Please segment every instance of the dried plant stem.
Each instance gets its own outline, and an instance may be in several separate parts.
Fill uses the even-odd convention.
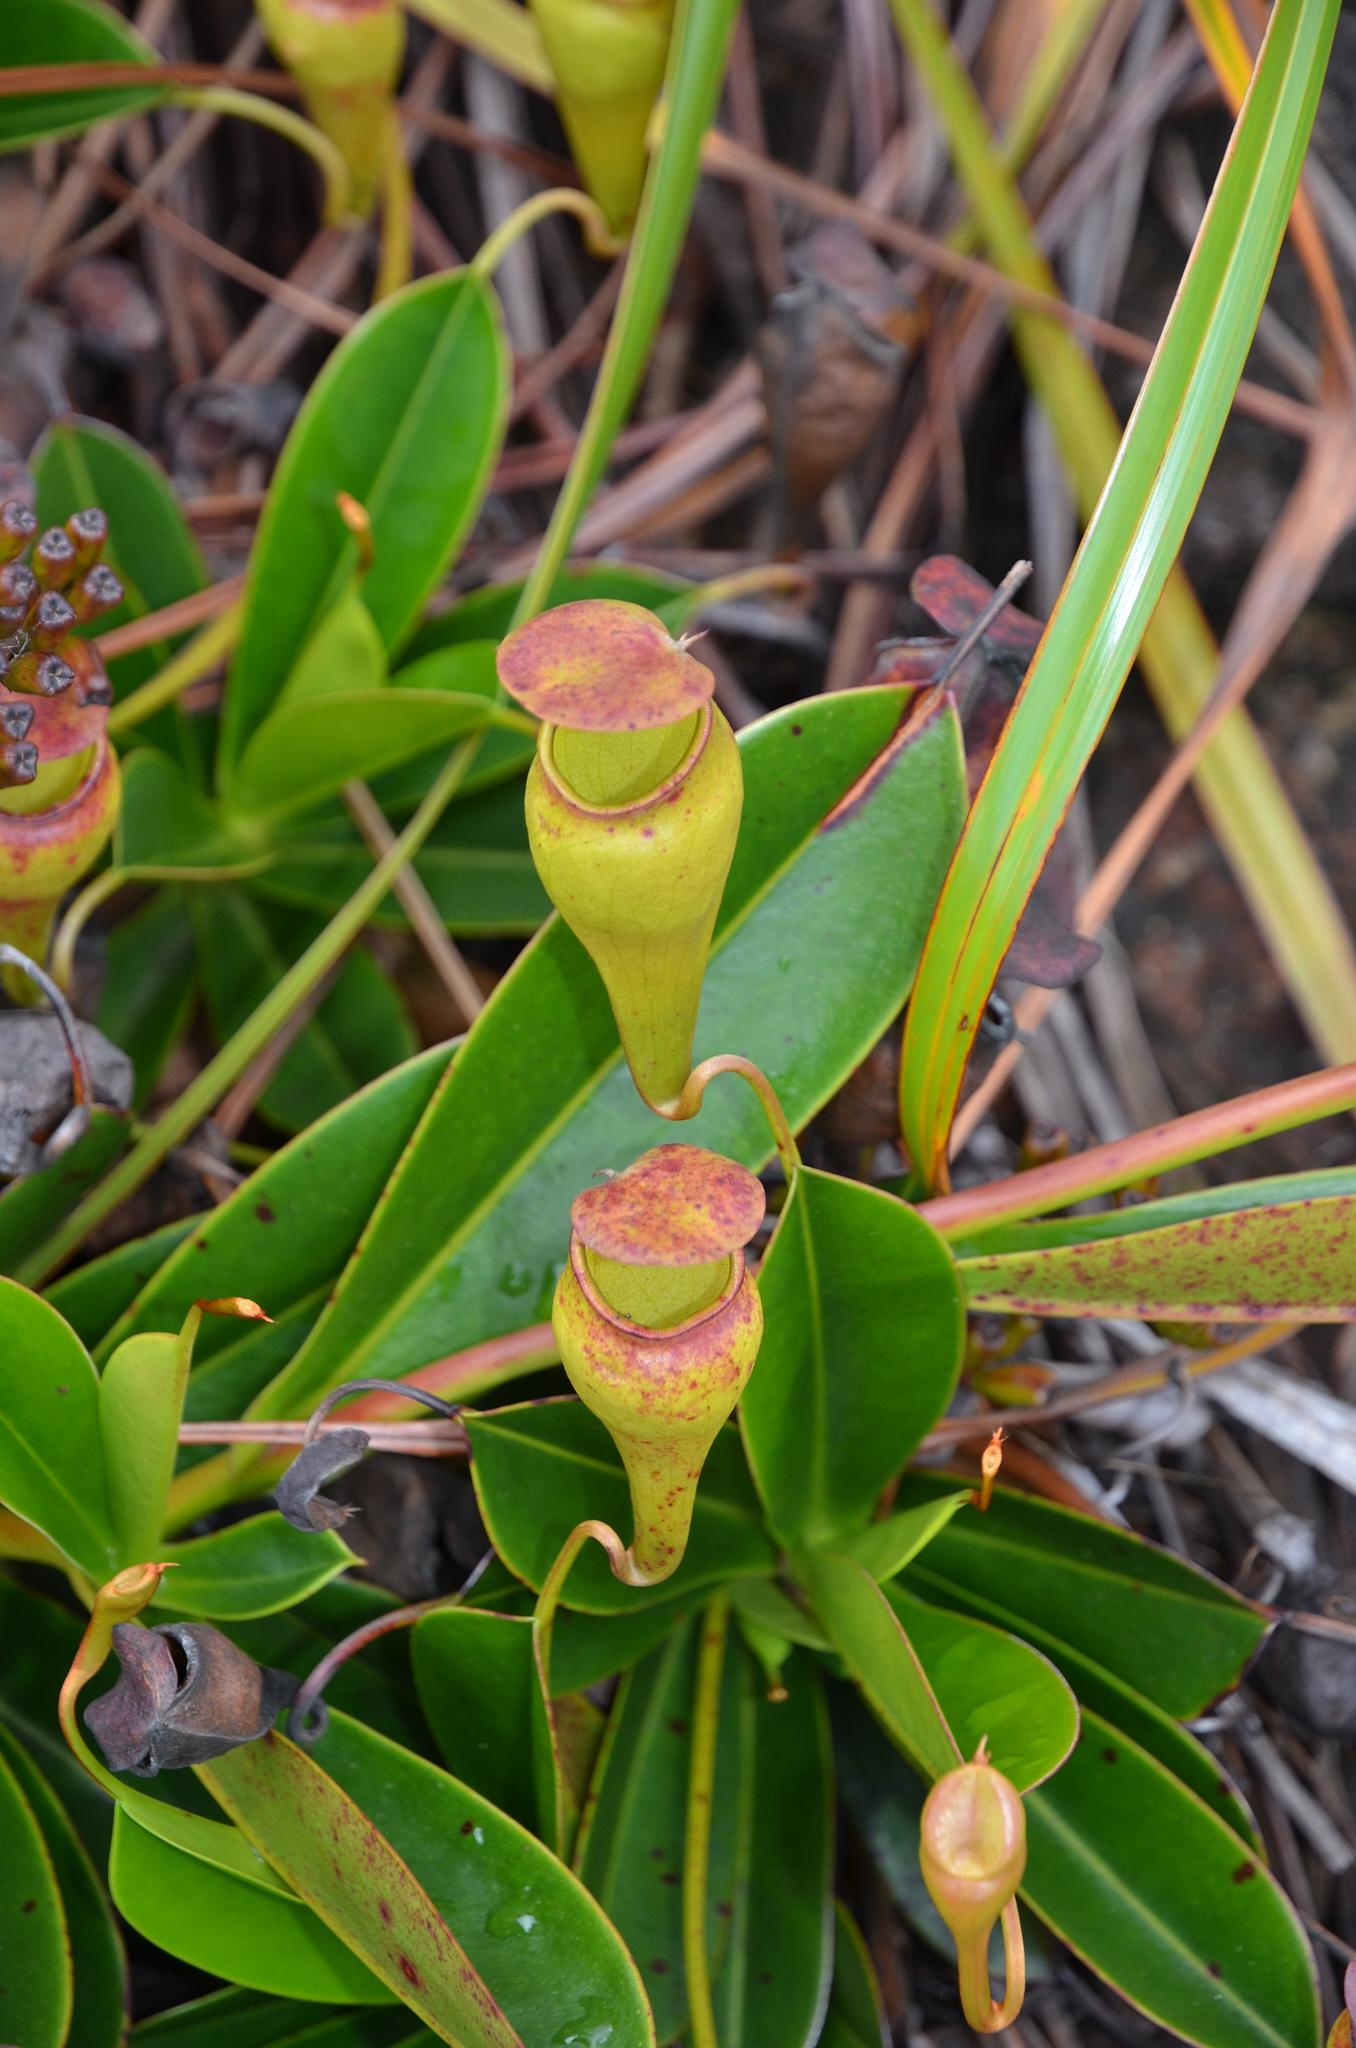
[[[109,711],[109,733],[118,733],[159,709],[233,648],[240,629],[238,612],[227,622],[223,615],[232,613],[243,593],[245,578],[243,572],[98,636],[94,643],[105,662],[164,640],[208,622],[219,622],[219,637],[201,636],[157,676]],[[190,657],[202,664],[189,669]]]
[[[149,1132],[134,1145],[14,1276],[29,1286],[38,1286],[60,1270],[94,1227],[143,1184],[161,1162],[213,1108],[357,936],[408,861],[414,857],[469,769],[481,742],[475,734],[454,749],[417,812],[392,849],[250,1017]]]
[[[709,1603],[702,1618],[691,1723],[691,1740],[682,1881],[682,1932],[684,1967],[689,2004],[692,2048],[719,2048],[712,2001],[707,1938],[707,1914],[711,1827],[721,1686],[730,1609],[729,1593],[722,1591]]]
[[[472,1023],[486,1001],[465,959],[449,935],[437,908],[413,865],[403,868],[392,887],[423,949],[466,1023]],[[380,806],[363,780],[355,779],[343,786],[344,803],[372,853],[380,860],[390,853],[396,838]]]

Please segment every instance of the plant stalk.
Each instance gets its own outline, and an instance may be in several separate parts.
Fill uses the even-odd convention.
[[[694,1695],[682,1890],[682,1935],[692,2048],[719,2048],[712,2000],[706,1924],[711,1824],[721,1686],[730,1610],[729,1594],[723,1590],[710,1602],[703,1617]]]

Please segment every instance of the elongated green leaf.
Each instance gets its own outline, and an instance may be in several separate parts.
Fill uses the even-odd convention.
[[[1336,16],[1335,0],[1280,0],[1195,249],[1100,502],[973,808],[942,897],[906,1028],[901,1085],[904,1136],[915,1165],[933,1186],[945,1184],[947,1135],[964,1068],[989,991],[1050,843],[1087,763],[1169,576],[1220,434],[1272,272],[1306,148]],[[926,0],[896,0],[896,19],[915,60],[946,95],[953,146],[962,151],[986,233],[1005,262],[1026,249],[1030,231],[1014,191],[999,202],[983,172],[987,133],[972,87]],[[1047,323],[1022,329],[1028,354],[1048,345],[1076,358],[1080,391],[1088,368],[1074,343],[1064,351]]]
[[[44,0],[43,6],[15,8],[6,20],[5,63],[15,66],[75,62],[152,63],[158,54],[114,9],[95,0]],[[153,104],[164,95],[164,86],[112,87],[16,95],[0,101],[0,151],[9,152],[30,147],[39,140],[79,132],[96,121]]]
[[[1154,1757],[1225,1821],[1249,1848],[1260,1850],[1261,1845],[1252,1817],[1218,1759],[1167,1712],[1093,1660],[1024,1617],[1020,1621],[998,1605],[952,1584],[922,1563],[908,1570],[902,1588],[931,1602],[985,1620],[1002,1629],[1016,1632],[1050,1659],[1082,1701]]]
[[[681,1594],[674,1599],[634,1612],[609,1616],[584,1615],[564,1608],[558,1610],[553,1637],[551,1667],[553,1692],[577,1692],[624,1671],[663,1641],[695,1611],[698,1596]],[[763,1580],[739,1580],[737,1586],[765,1584]]]
[[[959,1509],[974,1501],[974,1492],[967,1490],[887,1518],[854,1532],[835,1546],[841,1554],[852,1558],[865,1567],[878,1582],[891,1579],[918,1555]]]
[[[40,1529],[99,1586],[114,1571],[117,1546],[105,1483],[98,1414],[98,1379],[87,1352],[54,1308],[13,1281],[0,1280],[0,1500]]]
[[[163,1528],[165,1506],[177,1456],[179,1426],[191,1358],[191,1345],[168,1333],[144,1333],[125,1341],[107,1362],[99,1382],[99,1422],[110,1511],[119,1549],[119,1567],[152,1559]]]
[[[388,651],[404,640],[475,517],[502,439],[509,380],[507,349],[496,298],[484,283],[464,269],[427,278],[384,300],[339,344],[310,390],[277,467],[252,558],[244,629],[228,687],[223,730],[224,761],[233,767],[283,684],[314,625],[345,588],[357,561],[357,545],[337,513],[336,492],[345,490],[365,506],[372,523],[375,563],[361,590]]]
[[[673,1130],[642,1105],[622,1061],[611,1011],[591,961],[558,919],[522,954],[476,1021],[449,1085],[441,1091],[333,1305],[290,1370],[266,1396],[269,1413],[304,1412],[318,1392],[348,1372],[402,1373],[452,1349],[545,1317],[567,1245],[569,1203],[600,1165],[623,1166]],[[863,1057],[903,999],[964,799],[956,725],[944,712],[890,748],[902,701],[896,691],[847,692],[788,708],[740,734],[745,776],[744,817],[706,977],[694,1057],[736,1048],[765,1069],[795,1126],[802,1124]],[[752,1165],[768,1157],[771,1142],[761,1108],[743,1084],[724,1080],[708,1089],[702,1113],[687,1127],[697,1142]]]
[[[749,1653],[732,1641],[726,1656],[738,1686],[735,1701],[741,1739],[732,1902],[728,1942],[712,1993],[721,2048],[752,2048],[773,2040],[793,2048],[810,2048],[820,2038],[833,1968],[832,1870],[834,1845],[834,1789],[829,1725],[818,1674],[803,1653],[793,1652],[781,1671],[786,1698],[770,1701],[762,1673]]]
[[[0,1722],[0,1758],[23,1796],[41,1834],[58,1885],[70,1951],[73,1995],[69,2031],[63,2048],[119,2048],[126,2026],[126,1957],[110,1908],[92,1862],[59,1800],[24,1747]]]
[[[652,2048],[653,2028],[635,1968],[616,1934],[578,1881],[533,1836],[447,1773],[340,1714],[334,1714],[327,1734],[316,1747],[317,1764],[286,1745],[289,1784],[303,1781],[329,1814],[361,1813],[390,1848],[463,1945],[483,1996],[486,1985],[504,2015],[493,2031],[479,2021],[459,2038],[471,2044],[501,2033],[532,2048],[548,2048],[555,2036],[609,2024],[609,2048]],[[285,1750],[277,1739],[236,1751],[210,1769],[230,1782],[230,1798],[259,1812],[259,1832],[274,1824],[265,1807],[253,1805],[262,1787],[283,1775],[268,1754]],[[405,1980],[400,1989],[405,2002],[440,2032],[439,2024]],[[319,1835],[319,1862],[326,1863],[327,1829]],[[300,1845],[289,1842],[289,1853],[308,1854]]]
[[[0,1273],[17,1269],[77,1203],[131,1139],[127,1118],[110,1110],[94,1108],[89,1130],[67,1151],[49,1165],[9,1184],[0,1196]]]
[[[1016,1636],[924,1604],[892,1584],[884,1594],[904,1628],[964,1756],[972,1757],[985,1739],[992,1762],[1023,1792],[1053,1775],[1067,1758],[1078,1733],[1078,1708],[1072,1691],[1051,1661]]]
[[[835,1902],[834,1970],[828,2015],[821,2048],[889,2048],[889,2031],[876,1974],[864,1938],[841,1900]]]
[[[413,1666],[422,1704],[448,1770],[526,1828],[538,1831],[538,1802],[533,1770],[533,1702],[538,1690],[530,1619],[459,1607],[431,1611],[417,1624],[412,1641]]]
[[[1190,1319],[1344,1321],[1356,1316],[1356,1276],[1350,1251],[1356,1193],[1230,1212],[1096,1243],[977,1257],[960,1264],[968,1301],[972,1309],[1011,1309],[1046,1316],[1092,1315]]]
[[[124,584],[125,602],[88,629],[96,636],[203,589],[209,578],[200,550],[164,472],[132,437],[99,420],[77,418],[56,422],[44,435],[30,458],[38,484],[38,515],[42,525],[61,522],[76,511],[98,504],[107,512],[111,528],[103,556]],[[168,661],[171,645],[161,642],[119,657],[108,665],[116,696],[126,695]],[[165,714],[153,730],[165,740],[175,731],[175,714]],[[19,10],[25,16],[45,16],[50,10],[43,8]],[[0,102],[1,118],[13,101]]]
[[[740,1404],[740,1422],[749,1459],[773,1527],[786,1543],[825,1543],[867,1520],[882,1490],[946,1406],[960,1368],[965,1339],[960,1290],[948,1248],[918,1213],[875,1188],[804,1168],[798,1174],[757,1280],[766,1320],[757,1365]]]
[[[421,2027],[412,2034],[413,2018],[401,2007],[344,2010],[301,2001],[276,1998],[238,1987],[212,1993],[142,2021],[130,2036],[134,2048],[303,2048],[349,2048],[405,2048],[405,2043],[426,2048],[437,2038]]]
[[[141,1110],[150,1098],[166,1058],[188,1028],[195,999],[195,951],[192,928],[181,893],[171,888],[158,890],[133,916],[120,920],[105,937],[105,979],[94,1021],[98,1029],[132,1058],[137,1073],[132,1108]]]
[[[287,1891],[191,1853],[132,1818],[128,1806],[118,1806],[108,1876],[115,1903],[128,1922],[151,1941],[198,1968],[255,1989],[290,1997],[332,2002],[389,2003],[392,1993],[304,1902]],[[148,1799],[137,1812],[144,1812],[155,1804]]]
[[[244,1293],[276,1316],[326,1282],[352,1249],[449,1059],[447,1048],[431,1048],[370,1084],[281,1150],[225,1202],[201,1218],[114,1325],[98,1349],[101,1359],[133,1331],[178,1325],[195,1299]],[[199,1367],[239,1337],[233,1324],[212,1320],[201,1332],[196,1352]]]
[[[1241,1852],[1237,1836],[1153,1759],[1099,1717],[1085,1710],[1082,1736],[1064,1771],[1027,1798],[1028,1862],[1022,1893],[1063,1939],[1157,2022],[1205,2048],[1304,2048],[1320,2035],[1312,1956],[1293,1908],[1263,1865]]]
[[[1027,1619],[1115,1674],[1173,1716],[1191,1718],[1233,1684],[1266,1630],[1262,1614],[1207,1574],[1133,1535],[1064,1509],[998,1488],[985,1517],[957,1517],[909,1570],[927,1598],[932,1575],[993,1604],[1021,1629]],[[910,1472],[901,1484],[899,1500],[909,1506],[937,1496],[946,1481]]]
[[[967,1230],[949,1239],[958,1258],[969,1259],[1088,1244],[1101,1244],[1161,1228],[1280,1205],[1356,1195],[1356,1170],[1347,1166],[1218,1185],[1091,1215],[1067,1216],[1006,1224],[985,1225],[972,1232]]]
[[[196,788],[181,763],[158,747],[138,746],[123,762],[123,801],[114,839],[117,864],[208,867],[237,865],[244,856],[224,830],[216,807]]]
[[[466,1416],[477,1497],[494,1546],[510,1570],[538,1590],[570,1532],[588,1517],[602,1519],[630,1537],[630,1493],[623,1466],[607,1430],[579,1401],[563,1398]],[[646,1589],[627,1588],[613,1577],[604,1554],[597,1545],[586,1545],[568,1576],[565,1592],[571,1607],[594,1614],[630,1613],[730,1576],[771,1572],[776,1555],[764,1530],[736,1431],[728,1424],[716,1439],[702,1472],[687,1550],[678,1570],[660,1586]]]
[[[160,1543],[157,1555],[177,1567],[162,1584],[162,1599],[157,1604],[173,1612],[216,1621],[246,1620],[280,1611],[311,1595],[359,1560],[335,1531],[305,1532],[291,1528],[278,1513],[267,1512],[182,1544]]]
[[[916,1652],[885,1595],[862,1565],[825,1552],[801,1551],[791,1560],[796,1578],[812,1599],[820,1622],[883,1726],[906,1755],[932,1780],[943,1775],[962,1761],[962,1755]]]
[[[0,1838],[5,1844],[0,1861],[0,1991],[6,2028],[20,2048],[63,2048],[71,2020],[74,1999],[70,1939],[54,1864],[36,1815],[4,1753],[0,1751]]]
[[[370,776],[436,746],[444,746],[495,717],[497,708],[471,692],[392,687],[345,691],[283,704],[273,711],[250,739],[232,782],[231,801],[234,812],[249,818],[252,826],[272,826],[326,800],[352,778]]]
[[[85,1846],[100,1868],[105,1863],[111,1834],[113,1802],[75,1760],[62,1735],[57,1716],[57,1697],[83,1636],[83,1623],[61,1606],[0,1575],[0,1637],[5,1647],[0,1662],[0,1718],[40,1769],[74,1823]]]

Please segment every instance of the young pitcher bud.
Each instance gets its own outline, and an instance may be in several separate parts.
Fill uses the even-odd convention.
[[[960,1991],[966,2019],[978,2032],[992,2032],[1009,2023],[1020,2007],[1024,1990],[1024,1963],[1019,1936],[1006,1942],[1008,1983],[1001,2008],[991,2001],[987,1962],[990,1934],[1001,1913],[1005,1915],[1005,1934],[1009,1933],[1007,1909],[1012,1906],[1026,1863],[1025,1813],[1019,1796],[1010,1781],[986,1761],[983,1742],[973,1762],[949,1772],[934,1784],[922,1811],[919,1863],[931,1898],[957,1944]]]
[[[298,82],[310,120],[338,147],[351,173],[353,210],[364,218],[372,211],[381,185],[394,87],[399,76],[405,45],[405,15],[395,0],[256,0],[256,13],[273,53]]]
[[[509,635],[498,652],[498,672],[507,691],[543,722],[527,786],[526,811],[532,855],[546,891],[593,959],[606,987],[635,1085],[648,1105],[666,1114],[676,1106],[690,1072],[692,1041],[713,925],[734,851],[742,804],[742,769],[733,733],[711,699],[715,681],[650,611],[620,600],[582,600],[542,613]]]
[[[626,236],[635,222],[646,170],[646,131],[665,74],[675,0],[529,0],[555,77],[557,106],[585,186],[602,209],[614,234]]]
[[[684,1555],[699,1476],[708,1451],[749,1379],[762,1337],[762,1312],[757,1290],[746,1274],[743,1247],[757,1230],[766,1209],[763,1187],[748,1170],[700,1148],[672,1143],[649,1151],[623,1173],[582,1193],[573,1204],[569,1261],[557,1286],[551,1317],[565,1370],[581,1399],[609,1430],[628,1474],[635,1526],[631,1557],[647,1583],[671,1576]]]

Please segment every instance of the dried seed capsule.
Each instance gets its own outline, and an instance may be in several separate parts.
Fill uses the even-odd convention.
[[[40,586],[32,570],[22,563],[11,561],[0,569],[0,624],[9,629],[21,626],[38,597]]]
[[[742,804],[742,771],[733,733],[710,700],[715,680],[646,609],[620,600],[584,600],[544,612],[509,635],[498,652],[498,672],[508,692],[543,722],[528,782],[526,811],[532,855],[546,890],[594,961],[608,992],[633,1079],[645,1102],[667,1115],[676,1107],[690,1071],[692,1042],[711,933],[733,854]]]
[[[75,576],[80,576],[98,561],[108,536],[108,517],[101,508],[94,507],[74,514],[66,521],[66,531],[75,548],[76,556]]]
[[[86,1709],[82,1719],[98,1741],[110,1767],[144,1777],[204,1762],[266,1734],[299,1689],[292,1675],[258,1665],[218,1630],[205,1623],[171,1623],[152,1630],[126,1621],[112,1627],[112,1641],[123,1669],[116,1685]]]
[[[27,629],[31,646],[41,651],[53,651],[69,633],[76,622],[75,612],[64,596],[54,588],[43,592],[29,619]]]
[[[635,1528],[630,1554],[642,1584],[670,1577],[683,1557],[703,1461],[753,1370],[762,1334],[762,1312],[756,1288],[746,1274],[743,1249],[762,1221],[766,1201],[760,1181],[743,1167],[694,1146],[668,1144],[650,1151],[624,1172],[578,1196],[572,1208],[571,1250],[553,1302],[552,1321],[566,1372],[579,1396],[609,1430],[628,1474]]]
[[[21,740],[26,737],[33,722],[34,708],[30,702],[0,701],[0,732],[6,739]]]
[[[33,649],[14,659],[5,679],[9,689],[37,696],[52,697],[68,689],[76,677],[74,669],[56,653]]]
[[[64,641],[60,653],[75,672],[71,692],[72,700],[82,707],[112,705],[114,692],[103,661],[96,647],[90,642],[71,636]]]
[[[78,624],[86,624],[116,607],[123,599],[124,591],[119,579],[107,565],[99,563],[88,569],[80,579],[68,588],[66,594],[71,604]]]
[[[77,573],[78,560],[76,546],[65,528],[55,526],[45,531],[34,547],[32,559],[33,569],[39,583],[46,590],[61,590]]]
[[[927,1889],[957,1945],[959,1981],[964,2014],[971,2027],[982,2033],[1000,2031],[1017,2016],[1024,1993],[1024,1959],[1014,1897],[1026,1864],[1025,1812],[1015,1786],[987,1762],[983,1741],[974,1761],[945,1774],[933,1787],[923,1808],[920,1842],[920,1863]],[[990,1934],[1001,1913],[1003,1917],[1008,1984],[1001,2007],[991,2000],[987,1961]]]
[[[14,740],[0,745],[0,787],[12,788],[30,784],[36,779],[38,764],[38,750],[30,741]]]
[[[18,499],[10,499],[0,507],[0,563],[7,563],[16,558],[37,532],[37,519]]]

